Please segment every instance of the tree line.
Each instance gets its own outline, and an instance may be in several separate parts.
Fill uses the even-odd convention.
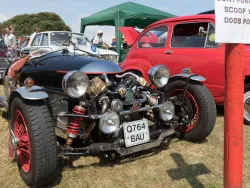
[[[71,31],[71,28],[67,25],[65,23],[61,18],[60,16],[54,13],[48,12],[39,12],[41,13],[33,14],[23,14],[15,16],[12,18],[2,23],[2,28],[5,28],[9,26],[13,26],[15,29],[15,35],[18,36],[24,36],[29,35],[33,33],[35,27],[40,27],[41,32],[42,31]]]

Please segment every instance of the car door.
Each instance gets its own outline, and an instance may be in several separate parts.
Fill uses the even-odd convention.
[[[52,49],[49,45],[49,37],[48,33],[43,33],[41,38],[40,45],[39,49],[47,50],[50,51],[54,51]]]
[[[172,36],[168,47],[166,51],[166,56],[165,58],[167,66],[170,68],[171,75],[180,73],[183,68],[191,68],[193,72],[202,76],[207,79],[205,83],[206,85],[212,93],[214,97],[218,97],[223,96],[224,92],[224,59],[225,45],[215,43],[215,25],[210,21],[209,21],[186,23],[177,23],[173,24]]]
[[[150,28],[146,31],[140,37],[133,46],[128,55],[127,54],[127,59],[142,59],[146,60],[152,64],[153,65],[157,64],[161,64],[165,63],[163,58],[165,53],[165,48],[168,36],[168,33],[169,29],[167,24],[162,24],[164,25],[153,26],[155,27]]]
[[[38,34],[34,37],[34,38],[29,49],[28,48],[29,52],[30,52],[40,49],[40,44],[42,36],[42,33]]]

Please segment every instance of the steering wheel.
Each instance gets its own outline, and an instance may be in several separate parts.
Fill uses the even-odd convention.
[[[147,43],[143,43],[142,46],[142,48],[151,48],[153,46],[151,44],[146,42]]]
[[[51,44],[57,46],[63,46],[57,41],[51,41]]]

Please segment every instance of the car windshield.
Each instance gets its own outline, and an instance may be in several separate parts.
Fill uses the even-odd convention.
[[[52,32],[51,35],[51,45],[62,46],[69,46],[70,43],[69,38],[69,33],[67,32]]]
[[[87,38],[88,37],[86,37],[82,34],[72,33],[72,42],[76,43],[78,45],[85,45],[89,42]]]

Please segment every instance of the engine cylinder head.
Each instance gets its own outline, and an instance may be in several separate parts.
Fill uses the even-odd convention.
[[[118,91],[121,97],[125,97],[127,90],[124,86],[123,86],[119,88]]]
[[[90,82],[91,83],[87,91],[88,96],[93,97],[94,97],[101,93],[106,89],[106,85],[104,81],[98,77],[93,78]]]

